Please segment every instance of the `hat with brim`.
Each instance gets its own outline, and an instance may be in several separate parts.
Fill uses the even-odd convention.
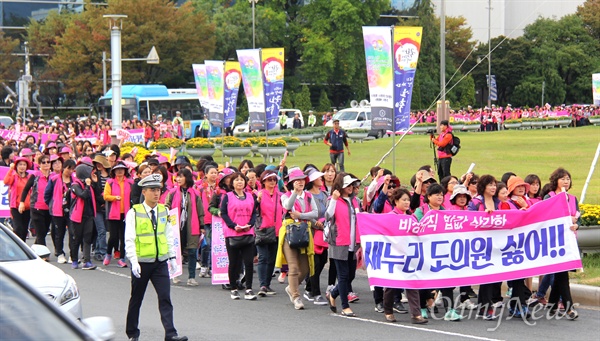
[[[290,190],[294,189],[293,188],[293,182],[299,180],[306,180],[309,178],[308,177],[301,169],[297,168],[292,168],[288,174],[288,181],[286,187]]]
[[[32,162],[28,159],[24,157],[18,157],[14,159],[15,167],[17,166],[19,162],[26,162],[27,166],[27,169],[30,169],[32,166]]]
[[[110,164],[106,158],[106,157],[100,154],[96,154],[93,160],[94,165],[95,164],[97,163],[102,165],[105,169],[109,169],[111,168]]]
[[[308,182],[312,182],[324,176],[324,173],[321,172],[314,168],[310,168],[307,170],[308,178]]]
[[[529,193],[530,185],[527,183],[521,178],[517,176],[512,176],[508,181],[507,186],[509,194],[513,192],[517,187],[521,186],[525,186],[526,188],[525,193]]]
[[[261,176],[261,182],[264,182],[266,179],[274,177],[278,182],[279,178],[277,174],[278,173],[272,172],[265,172],[264,175]]]
[[[56,161],[60,161],[61,163],[64,162],[64,159],[58,155],[54,154],[50,156],[50,162],[51,164]]]
[[[385,176],[383,176],[379,178],[376,186],[376,192],[378,192],[383,187],[385,180]],[[392,181],[395,185],[395,187],[399,187],[400,185],[400,180],[395,176],[391,176],[390,181],[391,183]]]
[[[461,194],[463,194],[467,196],[470,200],[472,197],[472,195],[464,185],[455,185],[453,189],[453,192],[450,198],[450,201],[454,200],[455,197]]]
[[[165,165],[168,170],[171,166],[170,162],[168,160],[166,156],[160,155],[157,159],[160,165],[161,164],[165,164]]]
[[[87,165],[91,167],[93,167],[93,162],[91,158],[87,157],[83,157],[77,164],[78,165],[83,164]]]
[[[354,184],[358,185],[360,184],[360,180],[357,179],[352,177],[349,175],[345,175],[343,179],[343,183],[342,188],[346,188],[351,185],[355,185]]]
[[[60,150],[59,154],[69,154],[73,151],[68,147],[64,147]]]
[[[150,160],[149,158],[147,162],[149,166],[154,165],[158,166],[159,164],[159,163],[158,159],[154,158],[150,158]]]
[[[163,178],[161,174],[154,173],[147,176],[138,182],[138,186],[139,186],[144,189],[145,188],[161,188],[163,187],[162,180]]]
[[[124,163],[120,161],[113,166],[110,172],[111,176],[111,177],[115,177],[116,171],[118,169],[124,169],[125,171],[125,176],[129,176],[129,167]]]
[[[29,148],[23,148],[20,154],[22,155],[20,156],[31,156],[36,154]]]

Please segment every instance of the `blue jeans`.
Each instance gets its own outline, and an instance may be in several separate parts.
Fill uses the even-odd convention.
[[[105,216],[104,212],[98,212],[94,218],[95,223],[97,232],[97,237],[95,247],[95,255],[105,256],[107,251],[107,244],[106,233],[107,235],[105,220]],[[121,257],[124,258],[124,255]]]
[[[336,163],[336,160],[339,164],[339,168],[338,171],[343,172],[345,171],[344,166],[344,155],[343,151],[339,153],[330,153],[330,160],[333,165],[337,164]]]
[[[354,252],[348,252],[348,260],[339,260],[335,259],[333,260],[336,266],[337,273],[338,283],[332,290],[331,293],[332,297],[337,298],[339,295],[342,303],[342,309],[349,309],[348,294],[351,290],[351,283],[355,277],[356,269],[356,261],[354,258]]]
[[[554,274],[546,274],[542,279],[541,283],[539,283],[538,292],[537,290],[536,296],[539,298],[544,298],[549,287],[553,285],[554,279]]]
[[[257,269],[259,282],[261,287],[270,287],[272,276],[274,270],[276,258],[278,243],[274,242],[269,244],[256,245],[258,253],[258,262]]]
[[[201,261],[201,265],[202,267],[206,267],[211,268],[211,245],[212,231],[211,224],[205,224],[204,227],[205,233],[204,240],[206,245],[201,246],[201,253],[200,257]]]

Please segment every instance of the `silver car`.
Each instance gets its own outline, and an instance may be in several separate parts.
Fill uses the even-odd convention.
[[[33,287],[56,304],[61,310],[69,313],[78,319],[82,319],[82,310],[81,301],[78,288],[73,278],[55,266],[43,260],[25,243],[8,228],[4,225],[0,223],[0,267],[5,268]]]

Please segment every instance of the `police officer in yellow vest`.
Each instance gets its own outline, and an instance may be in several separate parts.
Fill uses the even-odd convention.
[[[206,116],[205,114],[204,118],[201,123],[201,129],[202,137],[204,138],[208,138],[209,136],[211,125],[207,114]]]
[[[280,130],[288,129],[287,128],[287,118],[288,118],[286,113],[284,112],[282,112],[279,117]]]
[[[140,333],[138,327],[140,309],[148,282],[152,282],[158,297],[159,309],[165,333],[165,340],[186,341],[187,337],[178,335],[173,323],[173,308],[170,297],[170,285],[168,263],[171,267],[171,271],[176,272],[178,267],[175,258],[174,241],[171,226],[168,222],[168,209],[163,205],[158,203],[161,194],[162,178],[161,174],[151,174],[139,182],[145,202],[134,205],[126,215],[125,242],[126,254],[131,263],[132,280],[131,285],[131,295],[127,314],[126,327],[126,333],[130,340],[138,340]]]

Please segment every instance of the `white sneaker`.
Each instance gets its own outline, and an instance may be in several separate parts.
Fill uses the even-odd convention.
[[[296,310],[300,310],[304,309],[304,305],[301,298],[299,297],[293,301],[294,305],[294,307]]]
[[[208,277],[208,268],[206,267],[201,267],[200,270],[200,277],[204,278],[207,277]]]
[[[66,257],[62,254],[58,256],[57,261],[58,263],[63,264],[67,263],[67,261]]]
[[[189,278],[191,279],[188,279],[187,284],[189,286],[197,286],[199,285],[197,281],[193,278]]]
[[[402,293],[401,302],[403,303],[407,303],[408,301],[407,297],[405,293],[405,292]]]
[[[198,261],[196,265],[196,270],[197,270],[201,269],[201,265]]]
[[[173,284],[177,284],[181,282],[180,278],[179,277],[175,277],[171,280],[173,280]]]
[[[434,304],[436,306],[443,306],[443,303],[442,296],[441,292],[436,292],[436,296]]]
[[[504,305],[502,301],[499,301],[493,304],[492,305],[493,308],[502,308]]]
[[[473,304],[471,300],[469,299],[466,300],[458,305],[457,308],[458,309],[465,309],[472,310],[477,308],[477,305]]]

